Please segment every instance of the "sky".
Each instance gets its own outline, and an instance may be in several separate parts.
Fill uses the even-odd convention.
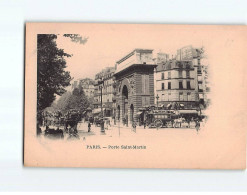
[[[67,63],[67,70],[70,71],[71,75],[74,79],[84,78],[88,77],[94,79],[95,75],[96,74],[106,67],[115,66],[115,62],[117,61],[136,48],[154,49],[153,58],[157,52],[163,52],[167,53],[171,56],[176,54],[176,50],[182,47],[189,45],[196,47],[201,47],[203,44],[203,39],[199,35],[195,36],[197,33],[190,29],[178,28],[174,26],[172,28],[168,28],[164,25],[133,25],[129,26],[119,25],[121,26],[113,25],[99,25],[95,24],[93,27],[89,26],[88,28],[78,28],[78,31],[73,30],[73,32],[89,38],[86,44],[82,44],[71,42],[69,38],[62,37],[62,35],[58,36],[57,43],[58,47],[64,49],[65,52],[74,55],[71,57],[66,59]]]

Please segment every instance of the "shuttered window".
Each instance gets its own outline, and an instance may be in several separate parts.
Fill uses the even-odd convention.
[[[192,101],[191,94],[189,91],[187,94],[187,97],[188,101]]]
[[[182,75],[182,71],[179,71],[179,78],[180,78],[184,77]]]
[[[164,90],[165,88],[164,83],[162,83],[161,89]]]
[[[161,79],[164,80],[164,73],[161,74]]]

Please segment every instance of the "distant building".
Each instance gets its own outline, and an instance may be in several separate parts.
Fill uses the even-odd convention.
[[[169,59],[169,55],[165,53],[161,52],[159,52],[158,54],[157,52],[157,57],[154,59],[156,64],[160,63],[164,63],[168,61]]]
[[[83,79],[79,79],[75,80],[72,84],[72,91],[76,88],[80,87],[78,86],[82,87],[85,94],[88,98],[93,98],[94,96],[94,80],[93,80],[89,78],[85,78]]]
[[[182,61],[185,60],[192,60],[196,58],[198,58],[196,59],[200,58],[200,49],[196,48],[194,48],[190,45],[188,46],[186,46],[177,50],[176,60]]]
[[[94,95],[94,108],[93,113],[95,114],[99,114],[101,111],[101,88],[102,90],[102,104],[103,116],[110,117],[110,116],[114,116],[115,105],[114,92],[114,77],[115,67],[107,67],[97,74],[95,76]],[[102,84],[98,83],[102,80]]]

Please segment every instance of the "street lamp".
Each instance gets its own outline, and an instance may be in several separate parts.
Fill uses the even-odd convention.
[[[158,108],[158,100],[159,98],[158,93],[156,97],[157,101],[157,110]]]
[[[103,111],[102,96],[102,91],[104,84],[103,78],[102,80],[101,78],[98,82],[101,94],[101,115],[102,117],[100,125],[101,123],[101,132],[104,133],[105,131],[104,126],[103,115]]]

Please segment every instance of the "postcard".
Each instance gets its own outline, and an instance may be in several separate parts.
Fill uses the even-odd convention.
[[[74,23],[27,23],[25,31],[25,78],[24,145],[24,166],[31,167],[83,167],[106,168],[163,168],[186,169],[246,169],[246,126],[247,92],[246,69],[247,31],[246,26],[236,25],[189,25],[143,24]]]

